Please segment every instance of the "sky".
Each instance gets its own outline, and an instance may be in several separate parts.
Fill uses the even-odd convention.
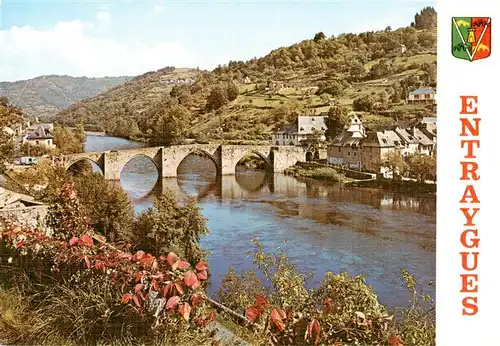
[[[356,33],[373,30],[381,30],[390,25],[393,29],[409,25],[414,19],[414,15],[426,6],[435,6],[435,2],[426,0],[416,1],[346,1],[305,0],[299,1],[229,0],[225,1],[201,0],[197,1],[141,0],[92,0],[0,0],[0,81],[14,81],[55,74],[62,75],[95,77],[114,76],[134,76],[168,66],[201,68],[209,70],[233,60],[247,60],[265,55],[276,48],[287,46],[313,37],[315,33],[322,31],[328,36],[351,32]]]

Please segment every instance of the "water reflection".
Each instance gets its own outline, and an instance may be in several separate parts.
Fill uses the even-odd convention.
[[[346,269],[351,275],[366,274],[368,283],[374,286],[382,302],[391,307],[406,305],[409,297],[401,287],[400,266],[404,267],[424,282],[435,280],[435,196],[410,197],[381,190],[349,188],[339,185],[326,185],[312,181],[301,181],[289,176],[239,168],[236,175],[217,178],[213,162],[202,157],[192,155],[184,160],[178,171],[178,178],[156,180],[156,167],[148,160],[138,158],[122,171],[120,184],[131,198],[137,213],[150,207],[154,198],[169,188],[179,196],[192,195],[196,197],[212,233],[202,239],[202,247],[212,253],[209,259],[213,273],[208,291],[212,295],[220,285],[220,275],[227,272],[231,265],[238,270],[249,268],[253,263],[246,253],[252,248],[251,239],[257,236],[268,251],[279,245],[288,250],[291,259],[301,270],[313,272],[316,276],[307,284],[311,287],[319,282],[326,271],[339,272]],[[433,287],[427,287],[428,292],[433,293]]]

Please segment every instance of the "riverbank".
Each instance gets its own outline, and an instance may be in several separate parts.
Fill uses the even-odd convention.
[[[333,168],[329,167],[303,167],[296,165],[291,167],[284,170],[284,174],[290,175],[296,178],[308,178],[317,180],[330,182],[337,183],[345,183],[351,181],[353,181]]]

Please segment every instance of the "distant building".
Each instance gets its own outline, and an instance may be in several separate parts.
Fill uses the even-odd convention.
[[[437,123],[437,117],[424,117],[421,122],[423,124],[432,124],[436,125]]]
[[[430,88],[420,88],[410,92],[408,96],[407,101],[408,104],[421,103],[427,103],[434,104],[435,102],[435,93],[434,89]]]
[[[274,132],[272,141],[274,145],[301,145],[301,142],[305,140],[314,133],[321,133],[320,140],[322,141],[326,140],[324,134],[326,130],[325,120],[326,116],[298,116],[297,121],[293,124],[289,124],[283,125],[275,134]]]
[[[251,79],[247,76],[246,76],[243,81],[244,84],[249,84],[251,83]]]
[[[30,131],[24,139],[24,143],[28,143],[31,145],[44,146],[47,148],[52,149],[56,147],[53,143],[53,137],[51,133],[53,128],[51,124],[41,124],[36,127]]]

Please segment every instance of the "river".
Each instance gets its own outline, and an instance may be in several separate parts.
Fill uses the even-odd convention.
[[[400,271],[403,267],[416,276],[425,291],[434,296],[434,286],[427,283],[435,281],[436,203],[435,196],[407,196],[386,191],[355,188],[347,189],[339,185],[326,185],[312,181],[305,182],[282,174],[269,175],[262,172],[238,168],[236,176],[224,176],[217,181],[215,167],[209,159],[191,154],[181,164],[178,170],[178,178],[167,178],[157,182],[157,171],[153,163],[146,158],[138,157],[129,162],[122,171],[120,184],[134,203],[136,214],[150,207],[155,196],[168,187],[180,194],[196,195],[203,215],[208,219],[210,234],[202,239],[201,246],[212,253],[208,260],[213,274],[207,288],[209,294],[214,294],[220,285],[221,277],[232,266],[238,270],[252,267],[252,261],[248,254],[253,249],[252,238],[257,238],[269,252],[279,246],[287,251],[291,260],[302,271],[313,273],[314,277],[307,282],[309,288],[321,282],[324,273],[346,271],[353,275],[365,274],[367,282],[374,287],[382,303],[390,308],[407,306],[410,297],[401,286]],[[145,146],[141,143],[118,138],[87,135],[86,151],[114,150]]]

